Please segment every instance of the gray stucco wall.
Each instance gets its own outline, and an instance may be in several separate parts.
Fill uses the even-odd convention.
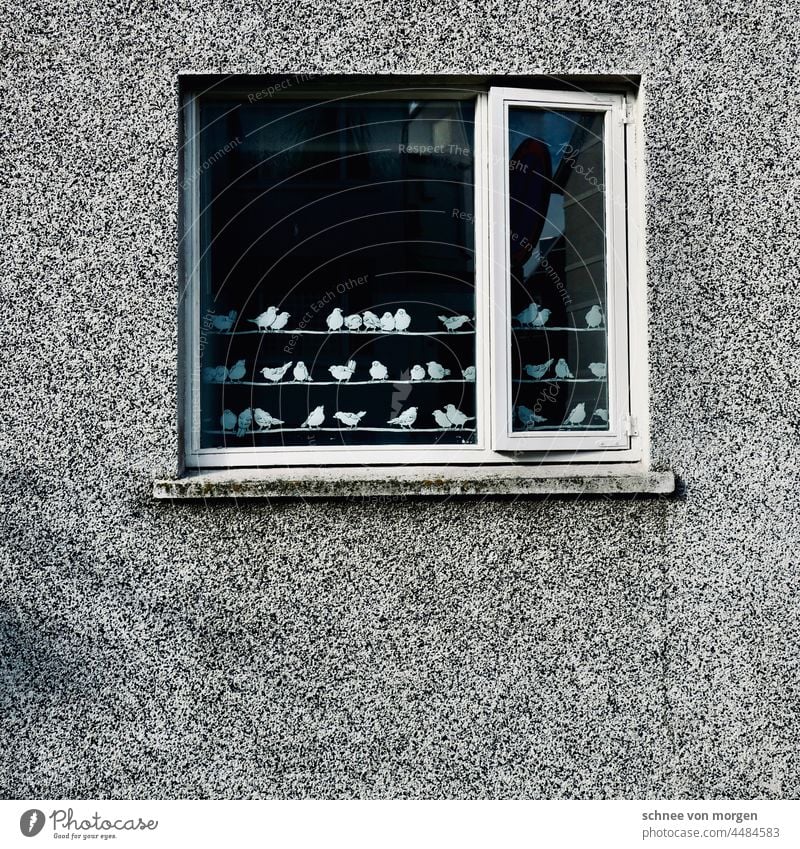
[[[25,3],[3,22],[2,49],[10,60],[3,86],[3,279],[2,560],[0,579],[0,794],[17,797],[342,796],[797,796],[800,735],[798,576],[797,196],[794,14],[785,4],[575,3],[375,3],[215,4],[200,0],[179,11],[168,4]],[[177,356],[177,73],[182,72],[287,72],[509,73],[639,71],[645,79],[653,453],[656,465],[675,469],[686,489],[676,500],[507,500],[201,504],[154,503],[151,480],[174,471]]]

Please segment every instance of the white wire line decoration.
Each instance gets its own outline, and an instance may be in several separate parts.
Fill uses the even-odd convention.
[[[238,386],[277,386],[281,387],[296,386],[314,387],[331,386],[370,386],[403,384],[420,385],[461,384],[473,383],[473,381],[454,379],[447,379],[435,380],[431,379],[417,380],[390,380],[377,380],[355,381],[351,380],[335,381],[297,381],[293,380],[272,382],[238,381],[227,381],[223,384],[229,387]],[[222,385],[222,381],[205,381],[208,383]]]
[[[464,424],[457,426],[453,424],[447,427],[414,427],[413,423],[405,427],[385,427],[353,426],[343,421],[337,427],[310,426],[288,427],[273,427],[270,423],[262,427],[256,427],[259,421],[266,419],[277,424],[285,424],[282,420],[275,419],[258,408],[255,412],[255,423],[252,415],[247,418],[247,428],[241,427],[241,416],[248,412],[249,408],[239,416],[227,410],[223,415],[229,414],[228,422],[230,427],[223,429],[211,429],[204,431],[210,435],[223,435],[240,438],[247,436],[287,433],[329,432],[336,433],[348,432],[399,433],[476,433],[476,427],[467,426],[466,422],[475,418],[461,415],[464,420]],[[525,430],[550,431],[575,430],[607,430],[607,424],[578,424],[564,423],[529,424]]]
[[[526,431],[551,431],[578,430],[582,431],[587,430],[608,430],[608,426],[604,425],[586,424],[574,425],[566,423],[556,424],[529,425],[522,431],[516,431],[519,433]]]
[[[371,386],[404,384],[421,385],[465,384],[474,382],[461,379],[452,379],[447,378],[438,380],[429,379],[417,380],[400,380],[332,381],[300,381],[292,380],[272,382],[246,381],[231,381],[207,380],[206,383],[214,385],[239,386],[256,386],[279,387],[300,386],[311,387],[336,386]],[[553,379],[529,380],[518,379],[512,382],[519,384],[569,383],[607,383],[607,379],[595,378],[580,378],[566,379],[552,378]]]
[[[445,329],[432,331],[409,331],[413,318],[404,308],[400,308],[393,314],[387,310],[381,317],[370,311],[345,315],[341,308],[336,307],[326,319],[327,330],[310,330],[303,328],[292,329],[287,326],[291,314],[271,306],[254,318],[246,318],[247,322],[256,325],[256,330],[233,330],[238,313],[234,309],[226,315],[211,317],[208,332],[217,335],[238,335],[274,333],[320,335],[338,334],[377,335],[404,335],[421,336],[461,334],[474,336],[475,330],[462,330],[463,325],[474,324],[475,318],[467,315],[437,316]]]
[[[558,383],[607,383],[607,379],[603,378],[544,378],[540,379],[515,379],[513,383],[524,384]]]
[[[512,332],[516,333],[530,331],[536,332],[559,331],[566,331],[579,333],[582,332],[601,332],[605,330],[605,327],[593,327],[581,328],[577,327],[547,326],[540,327],[538,326],[532,327],[521,326],[517,327],[512,327]]]
[[[388,432],[393,433],[413,431],[418,432],[475,432],[476,428],[467,424],[476,420],[476,416],[468,416],[452,404],[446,404],[443,410],[434,410],[431,416],[440,426],[436,428],[414,427],[418,419],[418,407],[408,407],[398,415],[387,420],[386,424],[395,427],[360,427],[360,421],[367,411],[351,412],[337,411],[331,416],[340,422],[340,427],[322,427],[327,417],[324,404],[311,409],[307,417],[299,427],[274,427],[274,425],[286,425],[285,420],[278,419],[259,407],[249,407],[238,414],[226,408],[219,419],[221,429],[205,430],[209,434],[221,434],[239,437],[255,434],[320,431],[335,432]]]
[[[202,367],[201,375],[204,383],[231,386],[284,386],[297,385],[310,386],[353,385],[358,386],[392,384],[461,384],[474,383],[476,374],[474,365],[461,372],[466,376],[462,379],[448,377],[452,371],[433,361],[426,363],[427,372],[419,364],[413,367],[410,378],[390,379],[386,367],[374,360],[368,372],[377,375],[369,380],[350,380],[358,365],[352,359],[344,366],[331,365],[327,370],[334,379],[317,381],[312,378],[304,362],[298,361],[296,365],[291,361],[272,368],[265,367],[258,370],[267,379],[263,381],[243,380],[244,376],[248,373],[245,359],[237,360],[230,368],[223,365]],[[414,376],[414,369],[418,369],[422,376]],[[285,379],[294,364],[291,378]],[[376,377],[380,374],[386,377]]]
[[[263,435],[296,432],[300,433],[319,432],[352,433],[364,432],[399,433],[452,433],[456,434],[465,433],[472,433],[476,431],[476,427],[452,428],[421,428],[414,427],[407,430],[402,430],[398,428],[383,427],[351,427],[344,425],[336,427],[319,427],[311,429],[303,427],[258,429],[249,430],[243,435]],[[212,435],[225,435],[234,437],[238,435],[235,430],[207,430],[203,432]]]
[[[351,330],[344,328],[335,331],[298,329],[283,328],[279,331],[265,330],[267,331],[255,330],[223,331],[214,329],[205,331],[212,335],[232,336],[249,335],[267,335],[271,333],[293,335],[316,335],[335,336],[346,335],[363,336],[370,335],[393,336],[437,336],[476,335],[474,330],[464,331],[460,330],[454,331],[409,331],[359,330]]]

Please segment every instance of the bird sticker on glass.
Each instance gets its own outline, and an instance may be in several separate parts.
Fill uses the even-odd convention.
[[[605,200],[602,189],[604,119],[602,113],[572,109],[546,109],[539,106],[518,104],[508,106],[508,228],[509,354],[511,394],[507,416],[513,432],[608,430],[608,398],[606,305],[607,283]],[[584,178],[588,172],[598,177],[593,183]]]

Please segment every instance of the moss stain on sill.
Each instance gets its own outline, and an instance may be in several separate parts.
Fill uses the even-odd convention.
[[[154,481],[153,497],[157,499],[182,500],[226,498],[337,498],[407,496],[521,496],[630,495],[635,494],[668,495],[675,491],[675,477],[670,471],[617,471],[607,469],[584,475],[575,474],[574,468],[559,475],[552,468],[535,473],[522,474],[519,469],[480,470],[460,468],[447,475],[428,476],[421,470],[406,470],[406,476],[394,475],[383,477],[373,471],[348,476],[340,470],[295,470],[211,471],[193,474],[178,479]]]

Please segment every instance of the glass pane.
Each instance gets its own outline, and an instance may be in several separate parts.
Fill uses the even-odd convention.
[[[509,185],[512,405],[512,428],[514,432],[549,430],[568,431],[609,430],[606,313],[607,296],[604,192],[603,113],[513,106],[509,108]]]
[[[476,439],[473,102],[456,100],[377,100],[356,97],[326,101],[274,99],[258,101],[207,99],[201,102],[199,139],[201,332],[201,447],[241,447],[469,444]]]

